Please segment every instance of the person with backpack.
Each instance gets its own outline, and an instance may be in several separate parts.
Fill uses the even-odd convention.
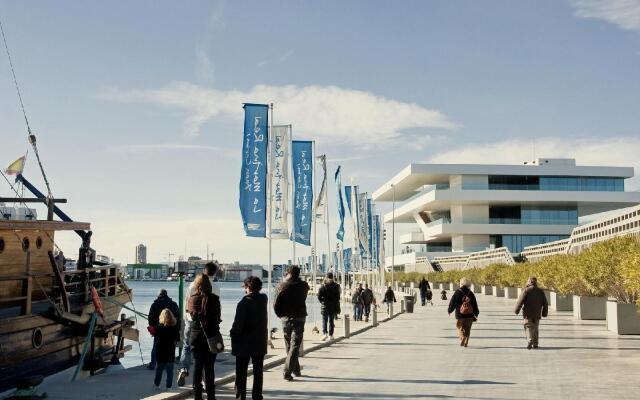
[[[321,308],[323,336],[323,341],[328,339],[333,340],[334,338],[334,321],[340,312],[340,295],[341,291],[340,286],[334,280],[333,272],[327,273],[325,281],[318,291],[318,299],[321,304]]]
[[[187,308],[192,320],[191,328],[189,333],[191,350],[194,361],[194,373],[193,378],[194,400],[203,400],[203,393],[206,389],[207,399],[215,399],[215,373],[214,366],[218,351],[210,347],[211,338],[220,337],[221,307],[219,296],[212,293],[212,287],[210,279],[206,274],[200,274],[194,282],[195,293],[189,297]],[[205,386],[203,389],[203,369],[204,371]]]
[[[301,377],[301,370],[299,362],[299,353],[303,339],[304,327],[307,315],[306,306],[306,299],[309,289],[309,285],[304,281],[300,279],[300,268],[293,264],[288,271],[287,276],[277,289],[274,304],[274,310],[277,317],[281,318],[287,356],[284,366],[284,379],[288,381],[293,381],[293,375]]]
[[[421,299],[421,306],[425,306],[427,299],[427,292],[430,291],[430,286],[427,280],[423,277],[419,284],[419,288]]]
[[[368,322],[371,310],[371,306],[375,301],[375,297],[372,290],[369,287],[365,282],[365,287],[361,294],[362,301],[363,305],[363,309],[365,320],[365,322]]]
[[[393,291],[391,286],[389,286],[385,293],[384,297],[383,302],[387,304],[387,311],[388,313],[391,307],[391,304],[396,302],[394,291]]]
[[[448,309],[449,316],[455,310],[456,325],[461,346],[467,347],[469,342],[470,332],[473,322],[476,321],[479,314],[479,310],[474,293],[469,289],[470,281],[466,278],[460,278],[460,288],[454,292],[451,298]]]
[[[363,312],[364,305],[362,297],[363,288],[360,282],[352,294],[352,299],[351,297],[353,307],[354,321],[361,321]]]
[[[516,304],[515,313],[517,315],[522,311],[524,322],[524,327],[527,340],[527,349],[538,349],[539,329],[539,323],[542,318],[548,316],[548,303],[544,293],[537,285],[537,281],[536,277],[530,277],[526,287],[521,294]]]

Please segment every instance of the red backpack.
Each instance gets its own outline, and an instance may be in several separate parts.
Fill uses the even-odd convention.
[[[474,309],[469,294],[465,295],[462,300],[462,303],[459,308],[459,310],[460,314],[465,315],[469,315],[474,313]]]

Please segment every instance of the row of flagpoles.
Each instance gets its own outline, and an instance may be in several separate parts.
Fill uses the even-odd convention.
[[[271,300],[272,261],[271,240],[292,240],[292,262],[296,264],[296,244],[311,246],[313,290],[316,286],[317,260],[317,223],[320,219],[327,226],[327,244],[330,252],[332,248],[331,241],[327,179],[326,155],[316,155],[315,140],[292,140],[292,125],[273,125],[273,105],[245,103],[243,107],[245,112],[239,204],[246,236],[268,238],[269,246],[268,278],[269,298]],[[382,235],[381,217],[375,211],[375,205],[366,193],[360,193],[356,184],[344,186],[344,196],[341,178],[341,168],[339,165],[334,174],[339,222],[335,235],[337,246],[332,258],[330,253],[325,268],[339,276],[344,287],[350,273],[379,273],[380,284],[384,284],[383,264],[384,249]],[[348,211],[351,218],[353,237],[353,247],[344,249],[345,229],[345,218]],[[317,192],[315,168],[319,166],[322,172],[322,181]],[[288,220],[289,205],[293,207],[291,225]],[[290,180],[291,170],[293,178],[293,186]],[[289,189],[292,185],[290,197]]]

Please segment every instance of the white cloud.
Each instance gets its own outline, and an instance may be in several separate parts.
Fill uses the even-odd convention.
[[[227,150],[227,149],[214,146],[201,145],[183,144],[161,143],[156,144],[138,144],[128,145],[112,146],[107,148],[108,152],[123,154],[136,154],[157,152],[164,151],[176,151],[181,150],[198,151],[196,150],[219,152],[224,154]]]
[[[640,30],[640,0],[569,0],[570,5],[575,8],[575,15],[582,18],[587,18],[600,19],[615,24],[624,29],[629,30]]]
[[[536,138],[535,149],[536,157],[551,158],[575,158],[578,165],[597,165],[634,167],[636,172],[640,172],[640,137],[605,137],[599,138],[574,139],[570,138]],[[440,153],[430,158],[427,162],[442,163],[474,163],[493,164],[497,163],[512,164],[520,164],[534,159],[534,146],[532,140],[510,140],[500,142],[484,144],[472,144]],[[640,182],[638,178],[631,178],[627,189],[637,190]]]
[[[213,63],[205,51],[199,48],[196,51],[196,75],[197,79],[205,83],[210,84],[214,84],[215,71],[215,67]]]
[[[347,143],[363,145],[387,145],[394,140],[406,135],[405,130],[419,128],[438,128],[452,130],[458,126],[437,110],[431,110],[414,103],[409,103],[387,98],[368,92],[331,86],[278,86],[258,85],[247,91],[234,90],[226,91],[206,88],[186,82],[175,82],[158,89],[138,89],[130,90],[110,89],[99,94],[100,98],[126,103],[143,103],[186,110],[187,114],[184,124],[185,136],[197,136],[202,125],[216,117],[225,116],[241,121],[243,117],[242,102],[275,103],[275,123],[292,123],[295,137],[307,137],[339,143]]]
[[[278,57],[274,59],[264,60],[258,62],[257,66],[260,67],[260,68],[269,64],[280,64],[284,62],[291,56],[294,54],[294,51],[295,50],[291,49],[286,52]]]

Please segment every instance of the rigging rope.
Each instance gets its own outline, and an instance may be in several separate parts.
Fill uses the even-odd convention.
[[[5,49],[8,59],[14,83],[21,108],[25,121],[27,129],[29,142],[33,148],[42,175],[46,185],[49,199],[53,198],[49,183],[40,158],[36,142],[36,136],[32,133],[27,116],[19,85],[17,79],[11,56],[7,42],[2,22],[0,19],[0,32],[1,32]]]

